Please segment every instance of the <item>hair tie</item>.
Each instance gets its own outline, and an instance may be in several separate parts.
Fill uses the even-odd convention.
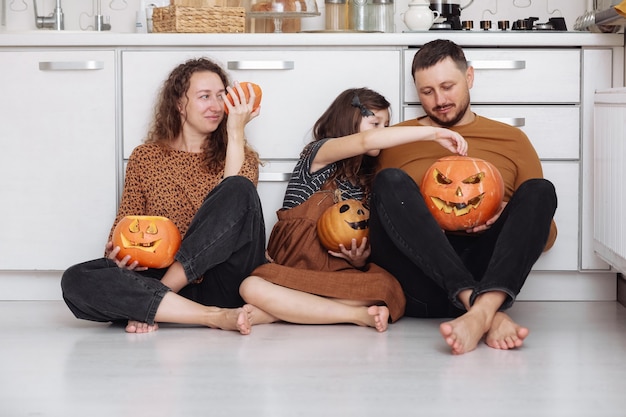
[[[354,107],[360,108],[360,112],[363,117],[375,116],[374,115],[374,113],[363,105],[364,104],[361,104],[360,100],[357,94],[356,93],[353,97],[351,104]]]

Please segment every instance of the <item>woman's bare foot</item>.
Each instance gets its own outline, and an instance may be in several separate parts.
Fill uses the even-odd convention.
[[[207,326],[213,328],[218,328],[224,330],[231,330],[238,331],[243,335],[248,335],[251,331],[251,325],[249,315],[249,311],[243,308],[232,308],[234,309],[224,308],[210,307],[209,316],[207,320]]]
[[[147,323],[133,320],[129,320],[125,329],[126,333],[147,333],[152,332],[158,330],[158,324],[155,322],[152,326]]]
[[[529,329],[521,326],[516,323],[506,314],[502,312],[498,312],[494,317],[492,324],[487,333],[485,342],[489,346],[495,349],[512,349],[521,347],[525,338],[529,335]]]
[[[470,311],[451,321],[440,324],[440,332],[446,342],[452,349],[452,354],[463,354],[474,350],[485,333],[490,327],[490,322],[487,316],[478,312]]]
[[[380,306],[374,305],[367,308],[367,312],[372,320],[372,324],[367,324],[370,326],[375,328],[378,332],[382,332],[386,331],[388,327],[389,311],[386,306]]]

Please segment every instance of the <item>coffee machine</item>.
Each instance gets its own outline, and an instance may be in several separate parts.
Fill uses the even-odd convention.
[[[440,18],[431,26],[431,30],[462,30],[461,18],[460,18],[462,10],[472,4],[474,0],[470,0],[466,5],[462,6],[458,0],[430,0],[430,9],[439,12]]]

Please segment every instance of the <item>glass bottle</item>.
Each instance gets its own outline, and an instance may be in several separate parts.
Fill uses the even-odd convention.
[[[341,31],[346,29],[346,0],[325,0],[325,18],[326,22],[325,29],[331,31]]]
[[[372,6],[370,16],[370,30],[384,32],[395,32],[394,15],[395,10],[393,0],[372,0]]]

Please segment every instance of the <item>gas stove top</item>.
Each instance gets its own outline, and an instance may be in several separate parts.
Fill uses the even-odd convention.
[[[497,27],[492,26],[493,21],[483,20],[479,21],[480,29],[486,31],[492,30],[505,31],[559,31],[563,32],[567,30],[565,19],[561,17],[549,18],[547,22],[541,23],[537,17],[528,17],[530,18],[518,19],[512,23],[508,20],[503,20],[497,21]],[[470,30],[474,29],[474,21],[459,21],[457,16],[454,18],[449,18],[440,22],[435,22],[432,26],[430,30]]]

